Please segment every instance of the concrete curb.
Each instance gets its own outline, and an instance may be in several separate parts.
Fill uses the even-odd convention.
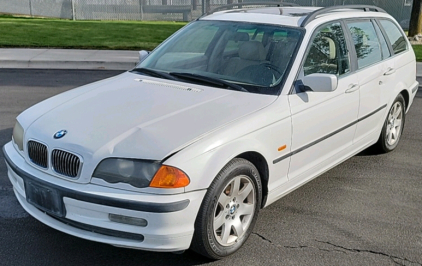
[[[75,61],[43,61],[33,60],[29,61],[11,60],[2,60],[0,63],[0,68],[16,68],[39,69],[66,69],[101,70],[127,70],[131,69],[135,67],[136,63],[122,62],[115,62],[93,61],[85,61],[81,62]]]
[[[33,49],[11,48],[7,48],[5,49],[0,49],[0,68],[31,68],[54,69],[96,69],[119,70],[127,70],[133,68],[138,61],[139,56],[138,51],[112,50],[85,50],[63,49]]]

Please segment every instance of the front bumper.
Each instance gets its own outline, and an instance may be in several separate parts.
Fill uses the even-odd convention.
[[[118,246],[155,251],[176,251],[188,249],[192,239],[196,217],[206,190],[170,195],[147,194],[104,187],[92,184],[80,184],[54,177],[31,167],[9,142],[3,147],[9,178],[12,184],[16,197],[24,209],[35,218],[47,225],[63,232],[86,239]],[[109,214],[147,220],[147,226],[140,226],[124,223],[110,221]]]

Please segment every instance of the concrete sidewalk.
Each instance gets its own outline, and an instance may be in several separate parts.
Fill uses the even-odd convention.
[[[33,49],[11,48],[6,48],[4,49],[0,49],[0,68],[28,68],[51,69],[96,69],[119,70],[127,70],[133,68],[138,61],[139,55],[138,51],[106,50],[84,50],[62,49]]]
[[[4,48],[0,50],[0,68],[29,68],[52,69],[95,69],[118,70],[129,70],[135,66],[139,59],[139,55],[138,51],[112,50],[85,50],[63,49],[35,49],[13,48]],[[422,63],[417,62],[417,77],[422,77]]]

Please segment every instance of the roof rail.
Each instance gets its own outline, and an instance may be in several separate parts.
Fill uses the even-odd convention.
[[[272,2],[243,2],[226,5],[218,7],[206,13],[205,15],[209,15],[214,13],[220,11],[235,9],[239,9],[248,6],[273,6],[280,7],[285,6],[289,7],[300,6],[294,3],[290,3],[281,1],[277,2],[278,1],[274,1]]]
[[[311,13],[305,18],[301,24],[301,27],[304,27],[318,16],[322,14],[328,13],[332,11],[340,10],[345,9],[355,9],[362,10],[366,12],[370,11],[381,12],[386,13],[386,11],[381,8],[375,6],[369,5],[345,5],[341,6],[334,6],[326,7],[319,9],[316,10]]]

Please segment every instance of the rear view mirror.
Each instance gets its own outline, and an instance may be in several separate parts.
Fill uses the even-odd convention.
[[[299,89],[302,91],[308,91],[310,90],[316,92],[330,92],[336,90],[338,82],[337,76],[332,74],[327,74],[315,73],[306,76],[302,78],[303,88]]]

